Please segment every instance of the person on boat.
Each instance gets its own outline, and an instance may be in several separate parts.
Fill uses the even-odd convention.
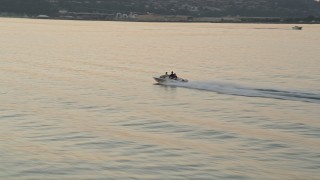
[[[173,79],[174,77],[174,75],[173,70],[169,76],[170,79]]]
[[[168,77],[168,73],[166,71],[165,75],[161,75],[160,78],[164,78]]]
[[[176,73],[175,73],[172,71],[170,76],[168,77],[171,79],[177,79],[177,77]]]

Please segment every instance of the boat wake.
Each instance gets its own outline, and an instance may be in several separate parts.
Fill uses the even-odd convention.
[[[320,94],[315,93],[311,92],[298,91],[294,90],[287,90],[272,88],[267,88],[255,87],[228,82],[222,82],[218,81],[214,82],[213,81],[209,82],[205,82],[195,81],[196,82],[180,83],[168,83],[164,85],[193,89],[210,91],[223,94],[235,95],[239,96],[254,97],[268,98],[285,100],[289,100],[307,102],[315,103],[320,104]]]

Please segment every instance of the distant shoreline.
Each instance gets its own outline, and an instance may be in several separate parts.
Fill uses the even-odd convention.
[[[56,17],[52,17],[41,15],[35,17],[17,16],[1,16],[0,14],[0,18],[15,18],[32,19],[36,19],[59,20],[63,20],[86,21],[93,21],[128,22],[139,22],[162,23],[231,23],[248,24],[252,23],[257,24],[320,24],[320,18],[309,19],[305,18],[284,18],[264,17],[202,17],[187,19],[183,16],[159,16],[164,18],[162,19],[151,19],[153,18],[147,19],[109,19],[87,18],[72,18]],[[165,17],[168,17],[172,19],[165,19]],[[174,17],[180,17],[181,19],[178,18],[174,19]]]

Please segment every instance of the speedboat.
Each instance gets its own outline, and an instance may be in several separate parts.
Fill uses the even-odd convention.
[[[159,77],[153,77],[155,80],[156,81],[159,83],[163,83],[178,82],[183,82],[185,83],[189,81],[187,79],[179,78],[181,77],[172,78],[168,75],[162,75]]]
[[[292,29],[295,30],[302,30],[303,27],[301,26],[293,26]]]

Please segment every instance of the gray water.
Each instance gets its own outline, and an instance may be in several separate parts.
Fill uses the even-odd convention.
[[[292,30],[290,24],[250,24],[152,23],[65,21],[18,19],[0,19],[0,179],[318,179],[320,175],[320,60],[320,25],[305,25],[302,31]],[[188,79],[188,83],[157,84],[152,78],[173,70],[179,76]]]

